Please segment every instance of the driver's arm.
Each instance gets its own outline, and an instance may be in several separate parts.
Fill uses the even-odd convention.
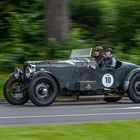
[[[112,63],[111,67],[114,68],[115,68],[116,64],[116,59],[114,58],[112,58]]]

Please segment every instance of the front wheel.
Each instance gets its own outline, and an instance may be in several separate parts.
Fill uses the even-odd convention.
[[[138,73],[134,75],[130,81],[130,82],[128,90],[128,97],[135,103],[140,103],[140,73]]]
[[[13,75],[12,77],[8,79],[4,86],[4,90],[3,91],[5,99],[11,104],[14,105],[22,105],[26,103],[29,99],[27,93],[24,88],[23,81],[22,79],[16,79]]]
[[[41,75],[43,76],[38,76],[33,79],[30,84],[28,89],[30,100],[31,98],[32,103],[36,105],[37,106],[47,106],[51,104],[55,99],[58,94],[58,86],[55,80],[51,76],[47,75]]]

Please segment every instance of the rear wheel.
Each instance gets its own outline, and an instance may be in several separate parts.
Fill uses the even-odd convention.
[[[38,76],[33,79],[30,84],[28,89],[29,93],[29,96],[33,104],[35,104],[37,106],[47,106],[51,104],[55,99],[58,94],[58,86],[55,80],[51,76],[47,75],[41,75],[43,76]]]
[[[15,105],[22,105],[26,103],[29,99],[27,93],[24,88],[23,81],[22,79],[17,79],[14,77],[10,77],[12,78],[9,78],[5,84],[3,92],[4,92],[4,96],[5,98],[10,104]]]
[[[140,103],[140,73],[138,73],[134,75],[130,81],[130,82],[128,90],[128,95],[131,100],[135,103]]]

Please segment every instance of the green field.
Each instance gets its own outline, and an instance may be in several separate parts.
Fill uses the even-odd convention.
[[[10,76],[7,74],[3,74],[1,75],[0,76],[0,97],[3,97],[3,90],[4,84],[8,78]]]
[[[0,127],[0,140],[47,140],[140,140],[140,121],[115,121],[111,122],[92,123],[74,124],[59,124],[55,125],[39,126],[20,126]]]

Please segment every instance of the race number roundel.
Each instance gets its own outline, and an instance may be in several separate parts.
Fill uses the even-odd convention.
[[[114,79],[112,75],[107,73],[108,74],[105,74],[102,78],[102,82],[105,87],[111,87],[113,85],[114,81]]]

